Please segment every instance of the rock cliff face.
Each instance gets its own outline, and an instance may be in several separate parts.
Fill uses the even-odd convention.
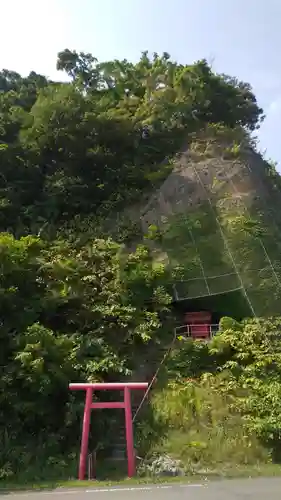
[[[237,147],[233,137],[220,139],[212,137],[199,137],[176,159],[173,171],[141,211],[141,224],[144,235],[154,231],[156,236],[152,238],[152,245],[156,258],[164,260],[169,264],[171,271],[171,282],[176,283],[176,292],[178,299],[217,294],[240,288],[255,314],[272,314],[279,311],[281,286],[280,257],[281,242],[280,229],[281,190],[272,177],[270,167],[254,150],[242,143]]]

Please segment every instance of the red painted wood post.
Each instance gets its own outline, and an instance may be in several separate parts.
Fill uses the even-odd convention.
[[[127,452],[128,468],[128,477],[133,477],[135,474],[135,456],[134,449],[133,426],[132,418],[131,401],[131,396],[129,387],[124,387],[124,395],[125,415],[126,437]]]
[[[86,389],[86,394],[84,412],[83,425],[81,442],[81,446],[79,466],[79,480],[84,480],[86,471],[87,463],[87,459],[88,445],[90,425],[91,415],[92,395],[93,391],[90,387]]]

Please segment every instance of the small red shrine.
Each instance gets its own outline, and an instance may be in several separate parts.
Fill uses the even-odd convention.
[[[184,318],[185,322],[189,336],[194,339],[198,339],[207,340],[211,338],[211,334],[212,328],[211,330],[212,313],[203,311],[205,312],[186,312]]]

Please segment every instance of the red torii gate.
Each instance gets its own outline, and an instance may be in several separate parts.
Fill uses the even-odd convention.
[[[131,403],[131,396],[130,391],[133,389],[147,389],[149,383],[69,383],[69,390],[86,390],[82,435],[79,466],[79,480],[83,480],[85,476],[87,461],[88,442],[89,438],[91,411],[93,409],[114,409],[121,408],[125,410],[126,441],[127,449],[128,471],[128,477],[133,477],[135,473],[135,457],[134,448],[133,427]],[[120,402],[93,402],[93,390],[124,390],[124,400]]]

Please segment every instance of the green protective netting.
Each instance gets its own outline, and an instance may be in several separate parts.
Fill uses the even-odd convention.
[[[203,185],[199,172],[194,167],[198,182],[205,193],[205,201],[188,213],[176,213],[168,217],[161,218],[159,237],[154,243],[154,251],[165,255],[171,272],[171,282],[174,286],[174,300],[191,300],[202,297],[214,296],[224,294],[229,294],[229,301],[233,300],[231,293],[236,290],[240,290],[252,314],[258,316],[280,314],[281,294],[281,269],[280,258],[281,241],[278,229],[273,219],[270,225],[266,219],[266,210],[255,208],[251,212],[251,207],[247,206],[245,197],[237,195],[237,188],[232,180],[228,185],[229,189],[225,192],[223,197],[215,197],[209,188]]]

